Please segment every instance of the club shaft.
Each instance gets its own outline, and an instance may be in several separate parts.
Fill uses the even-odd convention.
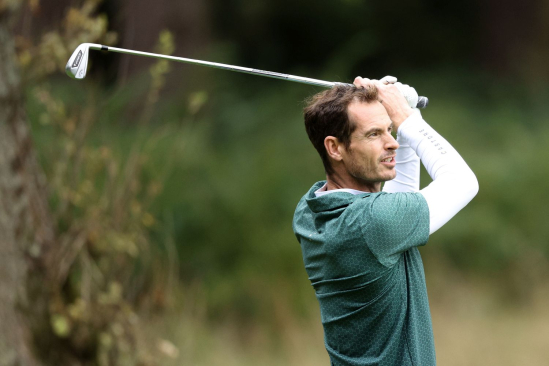
[[[321,80],[274,72],[225,64],[200,60],[172,56],[146,52],[132,50],[96,44],[89,44],[90,49],[107,51],[142,56],[191,64],[196,64],[208,67],[232,71],[256,75],[285,80],[306,84],[330,88],[336,85],[353,85],[349,84],[336,82],[330,82]],[[416,108],[425,108],[428,104],[428,98],[420,96],[417,102]]]
[[[258,75],[272,78],[292,81],[306,84],[331,88],[338,83],[291,75],[238,66],[206,61],[192,59],[145,52],[138,51],[101,45],[89,47],[91,48],[105,51],[136,55],[185,63],[193,64],[197,64],[208,67],[244,73]]]

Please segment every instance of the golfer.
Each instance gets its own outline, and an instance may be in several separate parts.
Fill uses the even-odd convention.
[[[301,246],[305,267],[319,302],[325,335],[325,345],[333,365],[431,366],[436,364],[433,334],[423,266],[418,247],[426,244],[430,235],[443,226],[477,194],[478,188],[476,177],[455,149],[423,119],[419,111],[410,107],[406,98],[417,101],[417,94],[413,88],[397,83],[395,78],[387,77],[379,81],[356,77],[353,86],[337,86],[313,96],[304,110],[305,125],[309,138],[321,157],[326,173],[326,180],[315,183],[298,204],[292,226]],[[433,180],[426,188],[419,190],[420,159]]]

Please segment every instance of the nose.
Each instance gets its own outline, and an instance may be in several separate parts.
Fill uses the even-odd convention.
[[[385,144],[385,148],[388,150],[394,150],[398,149],[399,145],[399,144],[396,140],[391,134],[387,134],[388,136]]]

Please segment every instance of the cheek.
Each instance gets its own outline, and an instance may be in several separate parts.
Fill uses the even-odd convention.
[[[361,147],[359,151],[362,158],[364,160],[369,162],[374,161],[378,158],[377,157],[375,146],[371,146],[374,144],[368,144]]]
[[[357,167],[362,167],[362,169],[375,169],[377,161],[377,155],[373,153],[370,148],[362,147],[359,149],[353,150],[349,155],[352,160],[352,164]]]
[[[378,140],[374,140],[368,141],[364,140],[359,143],[352,143],[347,152],[348,156],[357,164],[362,165],[366,164],[371,165],[376,163],[383,149],[382,141]]]

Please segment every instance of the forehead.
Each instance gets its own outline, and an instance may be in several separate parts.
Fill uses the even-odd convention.
[[[348,105],[348,113],[350,121],[356,126],[355,132],[366,131],[372,128],[386,128],[390,126],[392,122],[382,104],[376,101],[369,103],[355,101]]]

